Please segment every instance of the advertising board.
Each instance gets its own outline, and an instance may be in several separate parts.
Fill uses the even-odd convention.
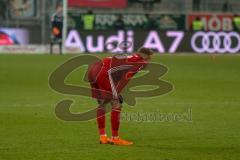
[[[239,33],[235,32],[201,32],[203,31],[195,32],[171,31],[160,32],[155,30],[149,31],[134,31],[130,30],[126,31],[89,31],[79,32],[76,30],[71,30],[68,35],[65,44],[67,48],[78,48],[82,52],[88,52],[92,53],[99,52],[110,52],[114,53],[119,52],[131,52],[135,51],[142,46],[154,49],[156,52],[163,53],[189,52],[204,53],[238,53],[240,50],[240,37]],[[121,44],[122,42],[126,42],[131,44],[127,48],[121,47],[116,47],[113,49],[106,44]]]

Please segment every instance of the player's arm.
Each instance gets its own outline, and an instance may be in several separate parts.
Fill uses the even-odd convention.
[[[118,87],[115,84],[116,80],[114,82],[114,78],[115,80],[116,78],[116,74],[122,72],[120,71],[125,71],[131,69],[132,65],[121,65],[110,69],[109,69],[107,73],[108,73],[110,83],[112,91],[113,97],[113,99],[119,99],[119,95],[118,95],[116,87]],[[116,81],[120,81],[123,77],[120,76],[118,80]]]
[[[55,19],[54,21],[56,13],[54,13],[51,17],[51,28],[55,27],[54,26],[54,23]]]

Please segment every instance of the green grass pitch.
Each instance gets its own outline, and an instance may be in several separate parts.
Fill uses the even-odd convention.
[[[226,160],[235,160],[240,159],[240,56],[236,55],[220,55],[218,56],[185,54],[179,55],[172,55],[155,55],[153,61],[166,65],[169,69],[167,74],[162,78],[171,82],[175,87],[174,91],[166,95],[149,99],[137,99],[138,103],[133,109],[125,105],[123,109],[123,113],[151,113],[155,112],[168,113],[184,113],[191,109],[192,111],[192,122],[179,122],[174,121],[152,122],[122,121],[120,133],[122,137],[134,141],[135,145],[127,147],[107,145],[99,145],[98,140],[97,128],[95,120],[84,122],[67,122],[60,120],[56,117],[54,112],[55,104],[61,100],[70,98],[76,100],[71,111],[78,112],[86,111],[96,106],[96,102],[86,97],[63,95],[57,93],[50,89],[48,85],[48,78],[50,73],[59,65],[74,55],[55,56],[45,55],[0,55],[0,160],[78,160],[107,160]],[[69,77],[68,82],[79,84],[84,70],[79,69]],[[109,133],[109,118],[107,122],[108,135]]]

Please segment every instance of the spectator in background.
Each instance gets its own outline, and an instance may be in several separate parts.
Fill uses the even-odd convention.
[[[82,18],[83,24],[84,31],[85,30],[93,30],[94,28],[95,20],[95,16],[91,10],[88,10],[86,14],[85,15],[84,14]]]
[[[20,12],[22,17],[30,17],[34,16],[34,9],[33,0],[22,0],[22,4],[20,7],[19,5],[18,12]]]
[[[204,29],[204,27],[203,23],[200,18],[201,17],[196,17],[196,18],[192,23],[191,29],[194,31],[199,31]]]
[[[200,6],[201,0],[193,0],[193,11],[200,11]]]
[[[6,19],[6,13],[7,9],[6,2],[5,0],[0,0],[0,21],[2,19]]]
[[[119,30],[124,30],[125,29],[125,25],[122,17],[124,16],[120,15],[122,14],[118,15],[117,19],[114,23],[114,29]]]
[[[231,12],[232,10],[232,8],[228,1],[229,0],[226,0],[223,4],[222,8],[222,12]]]
[[[162,2],[158,0],[138,0],[139,2],[143,4],[143,8],[145,9],[152,10],[154,5],[154,3],[158,2]]]
[[[57,4],[56,10],[54,14],[52,15],[51,22],[51,36],[50,51],[51,55],[53,52],[53,48],[54,44],[58,44],[59,46],[60,54],[62,54],[62,38],[63,22],[63,8],[62,4]]]
[[[35,16],[35,5],[34,0],[24,0],[20,1],[14,0],[9,0],[9,1],[11,8],[11,14],[12,18],[22,18],[31,17]]]
[[[240,16],[238,15],[234,15],[234,17],[232,21],[234,31],[240,32]]]
[[[146,14],[145,16],[146,20],[143,27],[145,30],[153,30],[158,29],[158,25],[156,21],[152,16],[153,15]]]

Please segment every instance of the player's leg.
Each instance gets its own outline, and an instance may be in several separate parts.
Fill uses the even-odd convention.
[[[99,133],[100,137],[102,135],[106,135],[105,126],[105,108],[106,110],[104,102],[102,100],[98,100],[98,103],[99,105],[97,109],[97,121]]]
[[[108,144],[109,142],[109,138],[107,136],[105,129],[105,119],[106,107],[107,101],[98,99],[98,97],[102,97],[98,94],[101,94],[98,89],[99,89],[98,84],[96,83],[90,83],[92,90],[92,96],[93,98],[97,98],[98,103],[97,114],[96,112],[96,117],[98,128],[100,139],[100,144]],[[92,78],[90,74],[89,76],[89,80],[92,80]]]
[[[53,54],[53,49],[54,45],[56,42],[56,38],[52,33],[51,35],[50,48],[50,54]]]
[[[59,47],[60,55],[62,55],[62,42],[61,41],[57,44],[59,44]]]
[[[122,105],[120,102],[120,100],[122,100],[122,96],[121,99],[115,100],[112,100],[111,102],[112,106],[111,119],[112,137],[110,140],[110,143],[114,145],[132,145],[133,143],[134,142],[127,141],[120,138],[119,135],[120,119],[122,117],[120,117]]]
[[[120,120],[121,108],[122,107],[118,100],[112,100],[111,103],[112,107],[111,116],[111,125],[112,133],[112,137],[116,137],[120,136],[118,134],[120,124]]]
[[[97,121],[98,127],[100,138],[100,144],[108,144],[110,140],[107,136],[105,129],[105,118],[106,110],[106,106],[108,102],[105,100],[98,100],[98,103],[99,105],[97,109]]]
[[[61,34],[56,37],[57,38],[57,42],[59,47],[59,52],[61,56],[62,52],[62,35]]]
[[[53,54],[53,50],[54,42],[52,40],[50,43],[50,54]]]

